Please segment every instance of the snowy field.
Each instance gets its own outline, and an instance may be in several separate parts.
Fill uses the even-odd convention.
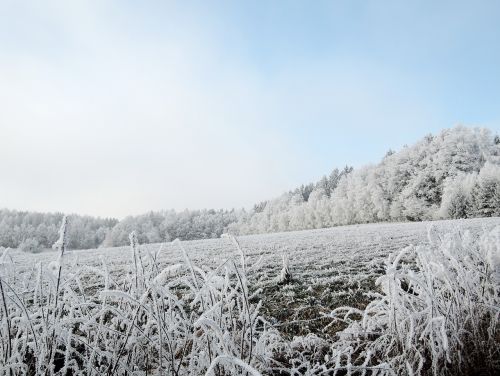
[[[0,374],[99,375],[145,375],[149,374],[204,375],[246,374],[251,375],[317,375],[337,373],[365,374],[368,369],[380,375],[394,375],[406,370],[412,375],[430,367],[434,375],[465,369],[475,372],[485,359],[489,371],[500,368],[500,356],[495,341],[500,332],[498,316],[498,282],[500,254],[500,218],[478,219],[434,222],[356,225],[326,229],[196,241],[138,245],[136,234],[130,234],[131,246],[65,252],[67,221],[63,221],[57,246],[60,251],[34,254],[11,251],[0,254],[0,352]],[[461,351],[468,352],[467,358],[461,357]]]
[[[500,224],[500,218],[481,218],[464,220],[451,220],[411,223],[389,223],[343,226],[325,229],[243,236],[237,238],[250,263],[261,261],[250,284],[252,288],[263,288],[263,313],[285,333],[292,335],[303,334],[312,331],[317,333],[324,323],[315,321],[336,307],[345,305],[363,307],[369,301],[363,293],[374,288],[374,279],[384,271],[384,262],[389,254],[397,252],[407,246],[426,243],[429,226],[434,226],[440,234],[456,228],[478,235]],[[66,252],[63,269],[71,271],[87,267],[95,267],[101,269],[104,261],[114,280],[119,281],[129,274],[133,255],[129,246]],[[239,253],[229,238],[182,242],[193,264],[213,268],[230,258],[240,259]],[[23,285],[26,292],[31,290],[40,263],[44,266],[57,259],[57,251],[37,254],[26,254],[14,251],[10,255],[16,267],[15,285]],[[157,254],[160,265],[179,264],[184,260],[179,246],[173,243],[143,245],[139,247],[144,258],[147,253]],[[282,267],[282,254],[289,255],[290,269],[294,282],[284,286],[278,286],[276,280]],[[88,272],[85,290],[91,293],[102,289],[102,277]]]

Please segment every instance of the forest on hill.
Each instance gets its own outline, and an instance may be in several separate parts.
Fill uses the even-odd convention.
[[[336,169],[316,182],[301,186],[276,198],[258,203],[250,210],[187,210],[179,212],[168,210],[152,212],[141,215],[127,217],[120,221],[112,218],[105,219],[76,215],[70,215],[68,230],[69,247],[73,249],[95,248],[101,245],[110,246],[120,246],[128,243],[128,235],[133,229],[141,243],[152,243],[168,241],[178,238],[184,240],[215,238],[226,232],[238,235],[320,228],[351,224],[393,221],[411,221],[500,216],[500,137],[486,128],[471,128],[458,126],[441,131],[438,135],[428,135],[412,146],[406,146],[397,152],[389,151],[379,163],[355,169],[348,167]],[[57,230],[63,214],[59,213],[33,213],[5,209],[0,211],[0,247],[17,247],[30,252],[50,247],[58,237]]]
[[[397,152],[389,151],[380,163],[346,171],[337,180],[338,170],[328,177],[323,177],[306,196],[297,191],[286,193],[241,216],[237,222],[230,225],[230,230],[237,234],[246,234],[320,228],[341,225],[390,221],[411,221],[500,216],[500,138],[487,129],[458,127],[441,131],[438,135],[428,135],[412,146],[407,146]]]

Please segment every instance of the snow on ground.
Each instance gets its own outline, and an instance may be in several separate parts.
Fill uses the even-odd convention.
[[[237,240],[252,262],[262,258],[262,263],[252,284],[263,289],[261,297],[264,301],[263,313],[290,335],[319,330],[322,326],[319,321],[315,328],[315,320],[321,320],[321,315],[341,305],[363,306],[369,301],[364,293],[375,288],[374,278],[383,272],[383,263],[388,255],[409,245],[426,242],[428,228],[434,225],[439,232],[445,232],[457,226],[464,231],[469,230],[475,234],[479,234],[500,224],[500,218],[482,218],[477,219],[408,223],[387,223],[345,226],[333,228],[270,234],[242,236]],[[129,246],[67,252],[65,266],[69,271],[88,266],[101,268],[104,261],[115,279],[120,279],[128,273],[132,255]],[[231,240],[227,238],[189,241],[182,242],[195,265],[215,267],[227,259],[233,257],[239,260],[239,254]],[[47,265],[58,257],[56,251],[32,255],[14,251],[10,255],[18,273],[15,278],[28,292],[39,264]],[[178,245],[173,243],[141,245],[142,254],[158,252],[159,260],[166,265],[183,261]],[[277,286],[276,279],[281,270],[283,252],[289,257],[293,283],[285,286]],[[101,280],[97,277],[88,280],[85,289],[90,292],[98,289]]]

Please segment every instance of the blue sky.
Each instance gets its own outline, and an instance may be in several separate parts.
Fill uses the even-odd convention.
[[[244,207],[325,175],[334,167],[348,164],[356,166],[377,162],[389,148],[397,149],[428,134],[459,124],[488,127],[497,133],[500,129],[500,3],[495,1],[247,1],[178,1],[0,1],[0,98],[4,107],[0,114],[0,169],[4,172],[0,186],[0,207],[35,210],[75,212],[117,217],[165,208]]]

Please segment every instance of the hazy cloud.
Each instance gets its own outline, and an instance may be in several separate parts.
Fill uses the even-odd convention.
[[[262,56],[244,49],[253,43],[245,35],[223,31],[224,15],[199,7],[157,4],[146,9],[112,2],[53,1],[49,2],[5,2],[0,5],[6,21],[0,28],[0,100],[2,107],[0,114],[0,206],[31,210],[79,212],[107,216],[120,216],[165,208],[242,207],[276,195],[301,183],[317,178],[335,166],[364,163],[381,157],[386,149],[411,141],[432,130],[453,125],[455,118],[446,116],[433,99],[428,81],[397,71],[378,61],[365,61],[354,54],[310,54],[292,59],[269,51],[268,65],[262,63]],[[299,43],[310,43],[306,35]]]

